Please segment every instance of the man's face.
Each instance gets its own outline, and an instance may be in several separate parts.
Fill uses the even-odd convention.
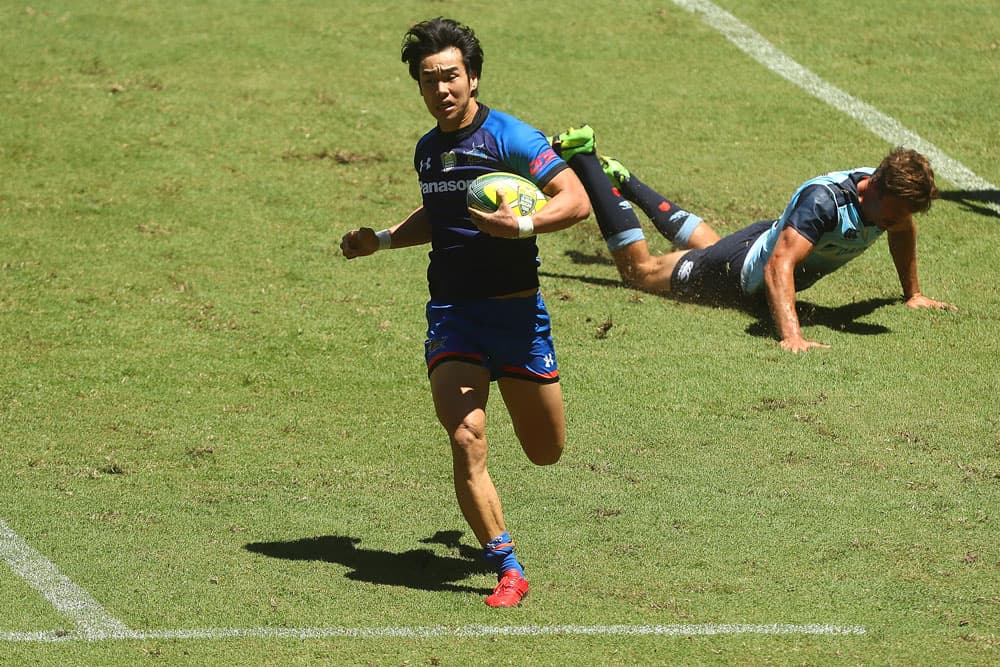
[[[455,47],[450,47],[442,51],[428,56],[421,61],[419,87],[427,109],[437,121],[441,130],[447,132],[454,131],[471,123],[475,115],[476,107],[472,93],[478,87],[478,78],[467,73],[460,50]]]
[[[890,195],[881,195],[877,195],[871,199],[869,208],[865,212],[865,218],[881,229],[888,231],[895,231],[909,227],[912,223],[912,211],[909,203],[897,197]]]

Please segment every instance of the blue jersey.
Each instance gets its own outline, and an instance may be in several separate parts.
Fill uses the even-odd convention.
[[[781,232],[787,227],[793,228],[813,244],[814,248],[795,272],[795,290],[804,289],[861,254],[879,238],[883,230],[862,218],[857,184],[875,172],[873,168],[859,168],[849,172],[835,172],[809,180],[800,186],[793,195],[783,214],[762,234],[752,243],[743,262],[740,276],[741,290],[744,294],[753,294],[762,287],[764,279],[764,269],[776,245]]]
[[[482,233],[471,221],[466,201],[467,186],[477,177],[490,172],[505,171],[524,176],[542,188],[567,165],[551,148],[546,138],[540,131],[509,115],[490,109],[481,103],[473,124],[454,132],[443,132],[436,128],[424,135],[415,146],[414,167],[418,173],[424,210],[432,227],[432,246],[427,274],[431,299],[441,301],[499,296],[538,287],[538,255],[534,237],[523,239],[502,239]]]

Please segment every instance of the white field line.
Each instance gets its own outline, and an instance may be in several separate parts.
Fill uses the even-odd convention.
[[[129,631],[123,623],[109,615],[96,600],[59,571],[54,564],[33,548],[0,519],[0,556],[16,575],[23,579],[33,588],[43,595],[55,609],[73,621],[76,627],[76,634],[82,639],[99,639],[115,634]]]
[[[603,626],[497,626],[346,628],[219,628],[148,631],[131,631],[120,621],[112,617],[85,591],[59,572],[55,566],[29,545],[0,520],[0,554],[14,572],[38,591],[59,611],[76,622],[77,632],[0,632],[0,641],[23,642],[93,641],[108,639],[146,640],[153,639],[293,638],[407,638],[570,635],[633,636],[686,636],[750,634],[761,635],[865,635],[864,626],[843,626],[820,624],[617,625]],[[689,11],[701,14],[705,22],[720,32],[736,46],[772,71],[858,121],[872,132],[893,144],[907,145],[923,153],[931,160],[939,174],[965,190],[994,190],[998,189],[889,116],[826,82],[785,55],[760,35],[731,15],[707,0],[674,0],[675,4]],[[986,204],[999,212],[1000,206]]]
[[[74,641],[182,639],[267,638],[309,639],[314,638],[409,638],[570,635],[625,636],[681,636],[750,634],[761,635],[863,635],[867,632],[863,626],[842,626],[823,624],[606,625],[590,626],[566,625],[544,626],[437,626],[289,628],[280,627],[177,629],[143,631],[131,630],[122,622],[112,617],[85,591],[75,584],[0,519],[0,556],[16,574],[44,596],[57,610],[74,621],[76,631],[0,632],[0,642],[44,643]]]
[[[904,145],[923,153],[931,162],[937,175],[942,176],[964,190],[999,190],[996,186],[980,177],[964,165],[948,156],[931,143],[905,127],[893,118],[825,81],[787,56],[758,33],[735,17],[708,0],[673,0],[675,4],[693,13],[700,14],[704,22],[719,32],[742,51],[770,70],[824,102],[853,118],[873,133],[894,145]],[[1000,214],[1000,204],[985,202],[986,206]]]
[[[41,642],[114,640],[260,638],[408,638],[569,635],[638,636],[769,635],[865,635],[864,626],[843,626],[820,624],[726,624],[573,626],[460,626],[342,628],[281,628],[277,627],[188,629],[149,631],[131,631],[120,621],[112,617],[86,592],[62,574],[53,564],[24,541],[0,519],[0,555],[17,575],[38,591],[59,611],[76,622],[77,632],[0,632],[0,642]],[[912,147],[928,157],[939,174],[965,190],[998,190],[994,186],[894,119],[823,80],[785,55],[759,34],[708,0],[674,0],[675,4],[691,12],[700,13],[706,23],[721,33],[741,50],[775,73],[858,121],[873,133],[891,143]],[[1000,206],[988,202],[990,208],[1000,212]]]
[[[248,628],[215,628],[148,631],[124,631],[95,636],[76,633],[42,632],[14,632],[0,633],[0,642],[46,642],[120,640],[215,639],[245,638],[261,639],[400,638],[420,639],[444,637],[473,638],[508,636],[673,636],[677,637],[741,635],[790,635],[823,636],[866,635],[864,626],[841,626],[821,624],[689,624],[685,625],[626,625],[588,626],[566,625],[540,626],[535,625],[517,626],[419,626],[352,628],[347,627],[299,628],[266,627]]]

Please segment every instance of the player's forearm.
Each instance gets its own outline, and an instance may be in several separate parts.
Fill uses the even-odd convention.
[[[916,234],[912,231],[897,233],[889,232],[888,237],[888,245],[898,276],[905,301],[913,297],[920,294],[916,256]]]
[[[787,340],[796,339],[801,337],[801,330],[799,321],[797,316],[794,299],[790,299],[783,297],[778,298],[770,297],[770,309],[777,333],[780,340]]]
[[[586,196],[580,197],[575,197],[570,193],[562,193],[549,201],[546,206],[532,216],[535,234],[559,231],[569,227],[587,218],[590,213],[589,201]]]
[[[779,339],[787,340],[801,337],[801,330],[796,308],[794,281],[791,276],[787,276],[781,271],[770,270],[765,272],[765,288],[771,314]]]
[[[920,290],[915,261],[911,263],[903,266],[897,265],[897,271],[903,295],[904,301],[920,294]]]
[[[424,244],[431,241],[431,227],[424,209],[420,207],[414,211],[404,220],[389,228],[392,248],[400,248]]]

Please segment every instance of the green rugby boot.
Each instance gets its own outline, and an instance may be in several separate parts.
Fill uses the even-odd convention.
[[[614,158],[598,155],[603,170],[613,185],[620,189],[628,182],[631,177],[629,170],[619,161]]]
[[[557,135],[548,138],[550,143],[565,161],[569,161],[574,155],[594,153],[596,146],[596,139],[594,131],[589,125],[585,124],[578,128],[572,127]]]

